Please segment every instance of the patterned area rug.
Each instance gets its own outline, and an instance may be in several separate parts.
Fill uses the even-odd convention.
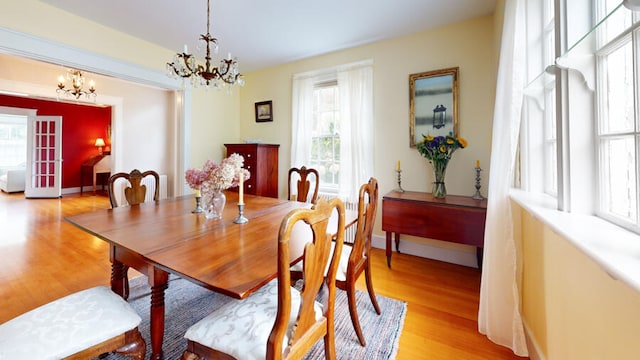
[[[366,292],[357,291],[357,303],[359,318],[367,344],[365,348],[359,344],[349,316],[346,292],[337,289],[335,318],[336,326],[336,350],[338,359],[395,359],[398,347],[398,342],[403,326],[407,308],[406,303],[378,295],[377,297],[382,313],[378,317]],[[183,336],[187,328],[201,319],[230,299],[226,296],[209,291],[186,280],[172,277],[165,295],[165,325],[164,346],[165,360],[178,360],[187,346]],[[147,358],[150,358],[149,322],[150,290],[145,277],[141,276],[130,281],[130,302],[143,319],[139,329],[147,342]],[[323,341],[319,341],[304,359],[324,359]],[[124,359],[126,358],[112,354],[103,359]]]

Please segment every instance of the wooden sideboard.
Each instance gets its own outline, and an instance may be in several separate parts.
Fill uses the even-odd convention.
[[[444,198],[435,198],[429,193],[405,191],[405,192],[392,191],[384,195],[382,202],[382,230],[386,232],[386,252],[388,268],[390,267],[392,250],[391,239],[393,233],[397,252],[399,252],[400,234],[410,235],[476,246],[477,250],[478,266],[481,267],[487,200],[477,200],[464,196],[448,195]]]
[[[244,157],[244,168],[250,172],[250,179],[244,182],[244,193],[249,194],[277,198],[278,196],[278,153],[279,145],[269,144],[255,144],[244,143],[240,144],[225,144],[227,151],[227,157],[235,152]],[[229,190],[237,192],[237,187]]]

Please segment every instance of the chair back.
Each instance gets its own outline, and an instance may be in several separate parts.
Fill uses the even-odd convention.
[[[124,189],[124,197],[129,205],[136,205],[145,202],[147,186],[141,183],[145,177],[150,176],[154,178],[155,187],[153,200],[155,201],[159,200],[160,182],[160,178],[158,173],[152,170],[141,172],[137,169],[135,169],[129,173],[122,172],[114,174],[109,178],[108,185],[108,189],[110,201],[112,208],[124,205],[118,201],[118,196],[115,191],[115,185],[118,179],[124,179],[128,183]]]
[[[288,173],[288,199],[292,200],[293,191],[291,190],[296,189],[296,200],[302,202],[315,203],[317,199],[319,190],[319,174],[317,170],[312,168],[306,168],[306,166],[302,166],[301,168],[291,168]],[[313,192],[310,193],[313,183]]]
[[[300,359],[320,339],[325,337],[325,357],[335,360],[335,341],[334,312],[336,288],[335,280],[344,238],[345,212],[343,203],[338,199],[327,200],[321,199],[310,209],[297,209],[290,212],[282,221],[279,233],[278,248],[278,307],[275,323],[270,334],[267,346],[267,359],[281,358],[290,359]],[[292,328],[292,333],[288,333],[291,309],[291,279],[290,268],[291,258],[289,241],[295,224],[301,221],[308,225],[312,233],[312,240],[304,245],[303,258],[303,278],[304,284],[300,292],[300,306],[296,323]],[[326,230],[333,211],[338,212],[338,230],[333,258],[331,256],[331,247],[333,236]],[[323,296],[322,310],[323,316],[318,317],[316,313],[316,299],[325,285],[328,289],[328,296]],[[330,266],[325,280],[325,267],[330,259]],[[289,343],[282,345],[285,335],[289,338]]]
[[[372,177],[368,182],[360,187],[359,194],[358,206],[357,227],[352,250],[349,259],[348,272],[353,270],[354,274],[359,274],[365,263],[365,261],[369,256],[371,248],[373,228],[376,216],[378,197],[378,184],[376,179]]]

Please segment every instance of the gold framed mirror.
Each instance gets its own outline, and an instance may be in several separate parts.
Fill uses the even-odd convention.
[[[409,75],[410,101],[410,147],[415,147],[418,142],[422,141],[423,135],[442,136],[450,135],[458,136],[458,77],[459,67],[450,68],[413,74]]]

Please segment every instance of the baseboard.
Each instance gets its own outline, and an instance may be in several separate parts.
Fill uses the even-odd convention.
[[[451,249],[443,248],[401,239],[400,242],[400,252],[406,254],[442,261],[470,267],[478,268],[476,253],[458,251]],[[372,241],[372,246],[376,248],[385,249],[386,247],[386,238],[379,235],[374,235]],[[395,244],[392,244],[393,248],[393,252],[395,252]]]
[[[545,360],[545,357],[540,348],[537,342],[533,336],[527,323],[523,318],[523,325],[525,332],[525,336],[530,360]]]

